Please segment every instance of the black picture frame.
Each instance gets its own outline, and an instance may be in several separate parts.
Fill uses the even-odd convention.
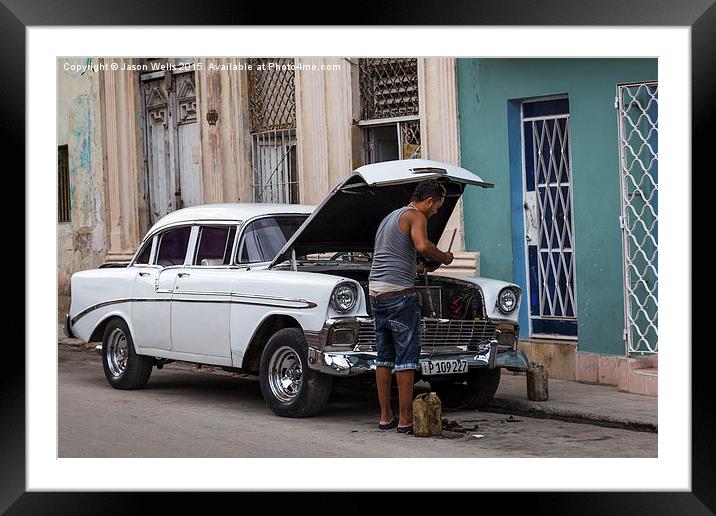
[[[354,24],[387,25],[518,25],[687,26],[691,28],[692,170],[701,164],[707,172],[714,168],[706,154],[710,151],[716,87],[716,0],[605,0],[587,3],[564,0],[518,0],[461,2],[450,5],[435,1],[419,0],[411,2],[388,1],[373,9],[360,4],[347,15]],[[246,4],[236,2],[144,1],[73,0],[56,3],[46,0],[0,0],[0,58],[2,74],[0,89],[5,123],[2,127],[5,149],[24,149],[26,96],[25,91],[26,50],[25,30],[28,26],[99,25],[279,25],[291,22],[317,26],[316,8],[276,9],[273,4],[257,2]],[[692,348],[692,488],[691,492],[486,493],[474,494],[475,507],[489,508],[488,502],[498,502],[497,507],[512,512],[523,510],[533,514],[716,514],[716,447],[710,443],[716,433],[710,378],[713,350],[708,338],[700,338],[698,348]],[[2,359],[0,401],[0,511],[15,514],[120,514],[147,509],[147,503],[161,503],[163,512],[186,512],[189,500],[209,503],[217,511],[233,497],[241,497],[242,504],[250,504],[246,493],[218,495],[214,493],[182,493],[128,493],[26,492],[25,421],[25,349],[8,336]],[[361,494],[352,494],[350,503],[339,492],[314,498],[317,508],[326,507],[346,513],[346,507],[379,511],[379,503],[355,504]],[[271,506],[279,507],[294,500],[293,495],[272,493]],[[24,153],[12,152],[18,161],[13,170],[24,170]],[[693,336],[685,335],[682,342],[668,344],[688,348]],[[668,390],[668,385],[660,385],[660,391]],[[704,310],[693,300],[692,307]],[[340,12],[327,6],[326,12]]]

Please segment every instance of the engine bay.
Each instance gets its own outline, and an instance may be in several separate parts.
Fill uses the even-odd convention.
[[[480,289],[475,285],[457,278],[442,276],[436,276],[427,274],[427,286],[424,274],[416,276],[415,283],[423,318],[435,318],[455,320],[483,320],[485,316],[484,303]],[[350,278],[358,282],[364,291],[365,298],[369,299],[368,277],[370,270],[369,265],[361,264],[352,264],[304,263],[298,265],[298,271],[323,273]],[[371,305],[367,303],[368,314],[372,316]]]

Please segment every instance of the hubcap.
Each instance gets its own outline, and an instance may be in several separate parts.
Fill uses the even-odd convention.
[[[269,362],[268,379],[269,385],[274,396],[282,402],[290,402],[298,395],[303,381],[302,367],[302,363],[299,357],[294,350],[289,347],[285,346],[275,351]]]
[[[110,370],[113,376],[118,377],[122,375],[126,369],[129,349],[127,340],[125,334],[121,329],[118,328],[113,330],[108,339],[106,359]]]

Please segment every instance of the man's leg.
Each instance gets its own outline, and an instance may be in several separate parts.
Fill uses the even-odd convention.
[[[413,413],[412,409],[414,378],[414,369],[407,369],[405,370],[397,371],[396,374],[398,387],[400,416],[398,426],[403,427],[411,426],[413,423]]]
[[[380,424],[386,424],[392,421],[394,417],[390,404],[391,384],[391,377],[392,367],[377,366],[376,369],[376,382],[381,414]]]

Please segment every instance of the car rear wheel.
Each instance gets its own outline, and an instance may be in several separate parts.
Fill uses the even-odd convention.
[[[267,404],[275,414],[285,417],[309,417],[321,411],[327,403],[332,387],[332,377],[310,369],[307,364],[307,346],[303,332],[297,328],[285,328],[275,333],[269,340],[262,354],[259,375],[262,394]]]
[[[429,382],[432,390],[438,394],[445,407],[465,410],[483,408],[487,406],[494,397],[500,382],[500,368],[489,369],[485,368],[469,370],[466,379],[461,382],[446,380],[433,380]]]
[[[104,372],[108,382],[117,389],[135,389],[143,387],[147,382],[151,374],[153,366],[153,358],[136,354],[129,329],[124,320],[117,318],[109,322],[104,332],[102,344],[102,359]]]

